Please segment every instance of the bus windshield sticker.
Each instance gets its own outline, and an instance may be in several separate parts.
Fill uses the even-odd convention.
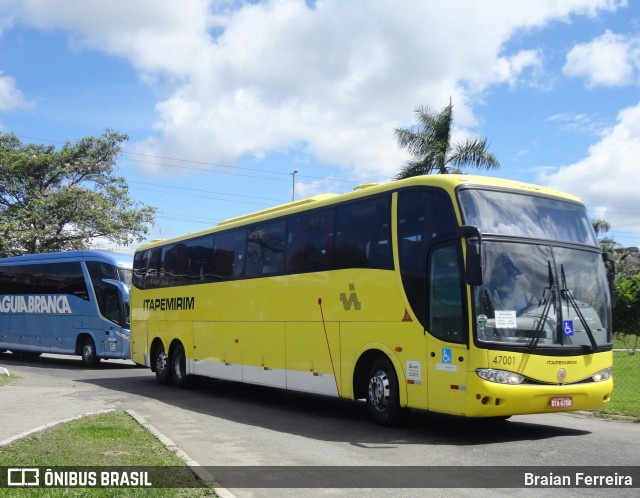
[[[457,365],[451,364],[447,364],[440,363],[436,364],[436,370],[441,371],[453,372],[457,372],[458,368]]]
[[[453,372],[457,372],[457,366],[453,364],[452,360],[453,356],[451,348],[444,348],[444,346],[441,350],[441,363],[436,364],[436,370],[443,371]]]
[[[573,320],[564,320],[563,323],[563,327],[564,335],[567,336],[573,336],[574,334]]]
[[[496,328],[517,328],[516,321],[516,310],[495,310],[495,324]]]
[[[445,364],[451,364],[452,362],[452,352],[451,348],[442,348],[442,363]]]
[[[421,385],[421,365],[420,361],[414,360],[407,360],[407,383],[412,384]]]

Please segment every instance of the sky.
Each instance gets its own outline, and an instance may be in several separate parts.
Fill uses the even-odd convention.
[[[215,226],[220,221],[320,193],[344,193],[363,183],[390,181],[410,157],[397,145],[393,129],[415,125],[415,109],[421,105],[437,111],[453,103],[455,139],[485,137],[502,167],[485,174],[554,187],[583,198],[591,215],[611,223],[609,235],[625,247],[640,245],[640,2],[617,0],[252,0],[0,0],[0,133],[15,133],[23,142],[61,145],[111,129],[130,136],[117,163],[118,173],[128,181],[130,197],[158,209],[157,221],[146,240],[171,237]]]

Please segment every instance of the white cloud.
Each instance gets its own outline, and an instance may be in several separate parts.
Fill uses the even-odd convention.
[[[542,58],[540,50],[523,50],[513,55],[506,57],[500,57],[497,62],[496,67],[497,80],[507,82],[511,87],[515,87],[521,83],[521,79],[523,75],[527,70],[531,70],[534,76],[541,71],[542,65]]]
[[[203,52],[209,48],[211,41],[209,30],[214,26],[216,18],[209,13],[208,0],[164,0],[160,2],[153,0],[114,0],[107,2],[99,0],[86,0],[79,2],[74,0],[7,0],[14,19],[38,28],[64,30],[69,33],[71,46],[78,50],[95,49],[128,59],[141,73],[162,73],[178,78],[186,76],[202,63]]]
[[[516,30],[541,26],[553,19],[566,19],[571,12],[593,13],[594,2],[574,3],[566,8],[553,2],[534,2],[516,5],[511,2],[464,6],[467,16],[459,16],[460,2],[439,3],[334,1],[318,2],[314,10],[301,3],[284,0],[246,6],[228,15],[223,32],[211,46],[211,59],[191,75],[189,83],[159,105],[158,135],[142,144],[139,150],[160,155],[167,144],[224,162],[246,155],[301,146],[320,160],[354,170],[351,174],[380,178],[389,177],[407,157],[397,148],[391,129],[412,124],[412,109],[425,102],[437,109],[453,98],[457,125],[464,131],[477,124],[470,105],[474,92],[482,92],[489,84],[505,82],[515,87],[525,72],[541,68],[541,53],[536,50],[524,50],[514,54],[503,54],[502,46]],[[187,122],[194,126],[185,134]],[[612,5],[605,1],[599,5],[608,8]]]
[[[9,76],[4,76],[0,71],[0,111],[4,112],[24,108],[28,108],[32,106],[32,103],[27,100],[21,91],[17,88],[15,79]]]
[[[259,3],[245,1],[117,0],[106,2],[95,0],[16,0],[9,3],[16,19],[39,28],[67,30],[73,48],[98,50],[128,59],[146,82],[170,82],[170,94],[157,104],[156,134],[137,144],[137,152],[230,164],[242,156],[259,157],[272,151],[297,149],[314,155],[320,161],[353,170],[349,176],[390,177],[406,156],[395,144],[392,128],[412,124],[413,109],[423,103],[441,109],[452,97],[458,134],[477,125],[472,106],[489,85],[504,83],[514,86],[542,66],[542,54],[535,48],[506,54],[504,47],[515,33],[543,27],[554,21],[569,22],[574,15],[594,16],[603,10],[614,10],[624,2],[616,0],[533,0],[514,2],[510,0],[419,2],[412,0],[318,0],[313,8],[298,0],[269,0]]]
[[[604,34],[587,43],[575,45],[567,55],[566,62],[563,68],[563,73],[568,76],[586,78],[588,87],[604,86],[608,87],[626,85],[635,81],[640,64],[640,38],[627,37],[613,33],[607,30]]]
[[[546,121],[555,123],[561,131],[575,134],[600,136],[608,131],[611,126],[612,122],[607,122],[599,116],[594,114],[577,113],[573,114],[567,113],[561,113],[550,116]]]
[[[618,122],[598,142],[591,146],[587,157],[576,163],[562,167],[554,173],[541,177],[542,182],[552,187],[579,195],[598,217],[605,219],[617,230],[640,233],[640,209],[638,201],[638,185],[640,185],[640,168],[638,168],[638,157],[640,157],[640,103],[635,106],[624,109],[618,115]]]

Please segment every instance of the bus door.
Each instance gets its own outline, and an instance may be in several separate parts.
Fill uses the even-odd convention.
[[[130,353],[129,334],[129,295],[127,286],[122,282],[111,279],[103,279],[104,286],[100,289],[100,293],[96,292],[101,315],[106,319],[102,322],[103,335],[99,342],[104,342],[104,354],[108,357],[118,357],[129,358]]]
[[[468,350],[466,344],[467,336],[463,294],[462,262],[458,241],[450,241],[433,247],[429,254],[428,264],[427,315],[427,361],[428,405],[430,410],[455,414],[463,414],[465,410],[466,384],[468,365]]]

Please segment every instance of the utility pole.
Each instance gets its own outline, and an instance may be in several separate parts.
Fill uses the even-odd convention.
[[[292,202],[294,201],[295,197],[295,176],[298,172],[297,168],[292,171],[294,172],[289,173],[292,175]]]

